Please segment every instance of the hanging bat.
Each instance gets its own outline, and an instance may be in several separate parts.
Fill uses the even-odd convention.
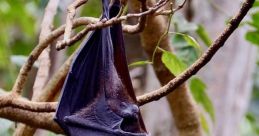
[[[75,56],[71,67],[62,90],[62,94],[56,114],[54,119],[61,127],[67,135],[74,136],[147,136],[147,134],[136,100],[129,74],[126,59],[121,24],[114,24],[113,26],[95,30],[84,42]],[[108,0],[102,0],[103,4],[103,10],[102,19],[108,19],[116,16],[120,9],[120,2],[117,0],[110,6],[109,5]]]
[[[120,17],[122,15],[128,0],[120,0],[118,1],[120,2],[120,9],[117,15],[116,14],[116,18]],[[110,0],[110,5],[108,6],[111,6],[117,1],[119,0],[115,0]]]

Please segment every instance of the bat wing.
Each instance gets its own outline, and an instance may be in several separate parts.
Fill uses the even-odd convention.
[[[80,49],[76,54],[62,90],[62,94],[56,114],[55,120],[63,129],[67,135],[76,136],[143,136],[147,135],[136,101],[127,66],[122,31],[120,23],[113,26],[95,30],[82,45]],[[103,18],[110,18],[116,16],[120,7],[119,3],[117,0],[110,8],[107,0],[103,0]]]

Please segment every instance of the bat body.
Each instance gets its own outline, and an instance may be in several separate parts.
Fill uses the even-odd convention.
[[[74,136],[148,136],[142,119],[140,113],[139,108],[136,103],[136,98],[133,89],[128,70],[125,53],[121,24],[116,24],[112,26],[95,30],[82,45],[80,49],[75,56],[71,67],[62,90],[62,94],[56,114],[55,120],[63,129],[67,135]],[[120,1],[115,1],[110,7],[108,1],[109,0],[102,0],[103,4],[103,14],[102,19],[108,19],[117,15],[120,9]]]

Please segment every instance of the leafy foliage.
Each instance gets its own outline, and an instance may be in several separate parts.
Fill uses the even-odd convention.
[[[182,73],[187,67],[185,63],[180,60],[177,56],[170,52],[164,50],[160,48],[159,48],[163,53],[162,57],[162,61],[165,65],[170,71],[172,73],[177,76],[178,75]]]
[[[196,77],[190,80],[190,89],[193,96],[195,100],[198,104],[201,104],[204,109],[210,116],[212,120],[215,120],[215,114],[213,105],[209,97],[206,93],[206,88],[207,88],[205,83],[198,78]]]
[[[245,116],[245,117],[242,123],[241,128],[242,135],[246,136],[250,135],[248,136],[255,136],[259,135],[259,125],[258,120],[257,120],[255,115],[253,113],[249,113],[249,111]]]
[[[247,22],[248,25],[252,27],[252,29],[246,33],[245,37],[247,41],[248,41],[257,46],[259,46],[259,22],[258,24],[259,20],[259,8],[258,10],[259,6],[258,6],[259,1],[256,1],[254,4],[254,5],[253,9],[255,10],[251,15],[251,20]]]
[[[150,64],[152,64],[152,62],[145,60],[147,61],[140,61],[134,62],[128,65],[130,67],[136,67],[145,65]]]
[[[210,129],[207,121],[204,115],[205,114],[200,113],[200,119],[201,125],[203,129],[206,133],[207,134],[209,134],[210,133]]]
[[[208,33],[205,28],[201,25],[198,25],[198,29],[196,31],[197,34],[204,43],[205,45],[209,47],[212,43],[212,42],[211,38],[210,38]]]
[[[252,97],[248,110],[244,119],[241,125],[241,135],[247,136],[248,135],[255,136],[259,135],[259,112],[258,108],[259,100],[259,64],[257,61],[257,63],[254,75]],[[246,33],[245,38],[248,41],[254,45],[257,45],[255,46],[259,47],[259,0],[256,0],[253,6],[251,16],[250,15],[250,20],[244,23],[250,26],[250,30]]]
[[[172,43],[174,47],[175,51],[174,52],[179,59],[180,59],[186,64],[189,66],[197,60],[200,55],[200,50],[201,50],[199,46],[200,45],[190,45],[190,42],[188,43],[185,38],[181,35],[174,35],[172,38]],[[190,37],[189,35],[188,37]]]
[[[13,83],[15,79],[18,69],[15,68],[11,62],[11,55],[16,54],[27,55],[32,48],[35,42],[36,18],[37,16],[35,11],[37,10],[37,1],[28,1],[22,0],[20,1],[6,0],[4,1],[0,1],[0,18],[2,18],[0,25],[0,55],[1,53],[0,60],[0,76],[4,78],[0,78],[0,86],[6,90],[10,90]]]

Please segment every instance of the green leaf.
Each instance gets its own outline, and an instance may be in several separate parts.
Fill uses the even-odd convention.
[[[258,24],[259,20],[259,12],[256,12],[252,14],[251,17],[251,21],[248,22],[249,25],[257,29],[259,29],[259,22]]]
[[[208,123],[204,115],[201,113],[200,115],[200,119],[201,125],[206,134],[208,134],[209,136],[210,131]]]
[[[195,62],[199,57],[199,52],[197,52],[197,48],[196,50],[193,46],[190,46],[182,36],[178,35],[174,35],[172,39],[172,43],[174,50],[175,55],[180,59],[186,64],[188,65],[186,66],[189,66]]]
[[[254,9],[256,7],[259,7],[259,1],[255,1],[253,5]]]
[[[212,42],[211,38],[210,38],[208,33],[205,28],[201,25],[198,25],[198,30],[197,28],[196,32],[200,38],[204,43],[208,48],[212,43]]]
[[[201,53],[201,48],[198,42],[192,37],[186,34],[182,33],[174,32],[170,32],[170,34],[174,34],[182,36],[188,44],[190,46],[194,47],[197,51],[200,55]]]
[[[210,116],[213,121],[215,120],[215,114],[213,105],[211,101],[206,92],[206,88],[207,88],[205,83],[203,81],[196,77],[195,77],[190,80],[190,84],[189,84],[192,95],[197,103],[201,105],[204,109]]]
[[[0,42],[0,69],[5,69],[9,67],[7,67],[10,62],[10,58],[9,49],[5,46],[7,45],[1,44],[1,40]]]
[[[170,52],[164,50],[160,48],[159,49],[163,52],[162,57],[162,61],[169,70],[170,72],[176,76],[180,74],[187,68],[186,64],[181,61],[177,56]]]
[[[128,65],[128,67],[136,67],[145,65],[150,64],[152,64],[152,62],[148,61],[136,61],[138,62],[134,62]]]
[[[246,40],[247,40],[253,44],[257,45],[258,47],[259,45],[259,31],[249,31],[251,32],[247,32],[245,36]]]
[[[259,134],[259,125],[257,121],[256,116],[255,114],[251,112],[247,112],[244,119],[243,120],[241,124],[241,135],[248,136],[258,136]]]

